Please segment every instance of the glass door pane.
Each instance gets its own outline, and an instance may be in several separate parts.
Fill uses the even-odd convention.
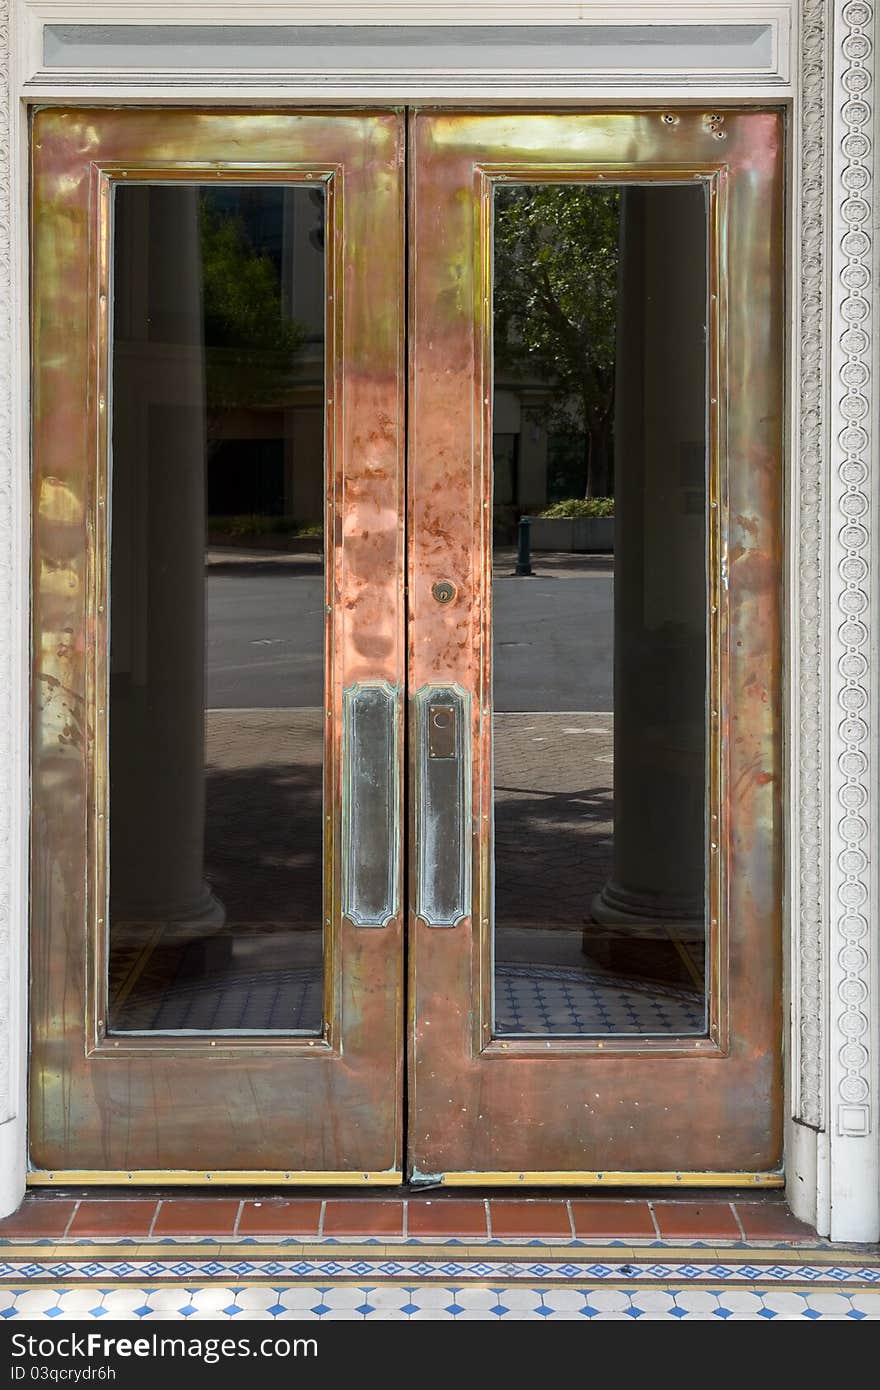
[[[708,622],[707,189],[696,181],[687,186],[504,183],[494,189],[493,657],[495,992],[494,1032],[498,1035],[684,1035],[705,1033]]]
[[[109,1023],[111,1032],[320,1033],[323,1025],[323,816],[325,597],[324,552],[324,405],[325,353],[324,188],[224,184],[220,187],[138,183],[116,188],[114,199],[110,523],[110,812]]]

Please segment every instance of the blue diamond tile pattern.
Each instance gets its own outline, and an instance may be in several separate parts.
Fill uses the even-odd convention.
[[[26,1256],[0,1261],[0,1317],[4,1320],[131,1320],[206,1317],[219,1321],[247,1321],[250,1317],[320,1319],[343,1315],[376,1322],[386,1317],[449,1320],[466,1317],[494,1321],[624,1318],[638,1323],[651,1320],[880,1320],[880,1255],[872,1249],[835,1248],[818,1251],[726,1247],[722,1262],[716,1249],[690,1244],[686,1250],[659,1242],[629,1249],[623,1259],[572,1243],[563,1253],[545,1245],[533,1253],[512,1256],[502,1243],[456,1257],[404,1244],[389,1253],[320,1245],[285,1260],[280,1246],[262,1259],[257,1245],[228,1258],[182,1258],[179,1247],[164,1258],[123,1258],[112,1243],[96,1257],[94,1248],[77,1260],[74,1247],[61,1258],[32,1246]]]
[[[494,1288],[512,1281],[619,1282],[653,1284],[659,1282],[794,1284],[856,1284],[880,1288],[880,1257],[876,1263],[844,1262],[773,1264],[681,1261],[631,1260],[626,1266],[598,1261],[541,1261],[501,1259],[452,1262],[441,1258],[385,1259],[338,1258],[326,1259],[317,1254],[312,1260],[212,1261],[205,1264],[150,1260],[118,1262],[112,1259],[89,1262],[13,1260],[0,1264],[0,1287],[51,1284],[53,1280],[98,1281],[115,1287],[119,1282],[137,1284],[145,1279],[152,1284],[184,1283],[194,1290],[213,1280],[230,1287],[277,1277],[285,1281],[310,1282],[357,1280],[370,1282],[463,1280],[484,1282]]]
[[[588,1321],[624,1317],[632,1320],[757,1318],[769,1320],[880,1320],[880,1262],[845,1253],[810,1264],[799,1251],[798,1259],[757,1262],[753,1250],[740,1260],[658,1258],[633,1257],[624,1265],[593,1259],[432,1259],[402,1251],[399,1259],[324,1258],[318,1250],[312,1259],[212,1259],[206,1262],[152,1259],[117,1261],[110,1246],[106,1259],[11,1259],[0,1266],[0,1318],[37,1320],[191,1318],[202,1307],[215,1307],[199,1295],[213,1286],[227,1290],[227,1300],[208,1315],[222,1322],[255,1315],[320,1320],[344,1307],[373,1322],[389,1315],[449,1320],[465,1315],[490,1320],[583,1318]],[[93,1303],[83,1315],[82,1285],[93,1288]]]

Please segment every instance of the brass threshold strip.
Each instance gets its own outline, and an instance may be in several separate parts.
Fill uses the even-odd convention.
[[[578,1172],[569,1170],[550,1172],[452,1172],[442,1175],[442,1186],[543,1186],[694,1187],[784,1187],[785,1177],[780,1171],[758,1173],[745,1171],[705,1172],[640,1171],[618,1172]]]
[[[405,1186],[404,1175],[398,1171],[373,1172],[252,1170],[165,1170],[159,1169],[99,1170],[32,1170],[27,1177],[28,1186],[74,1186],[78,1185],[111,1186],[244,1186]],[[436,1185],[450,1187],[681,1187],[782,1187],[785,1176],[779,1171],[758,1173],[743,1171],[709,1172],[608,1172],[564,1170],[558,1171],[451,1172],[436,1176]]]
[[[234,1186],[238,1185],[265,1186],[400,1186],[403,1182],[403,1173],[394,1170],[381,1172],[252,1170],[188,1170],[142,1169],[122,1170],[61,1169],[57,1170],[32,1170],[27,1175],[27,1186],[103,1185],[108,1186],[141,1185],[156,1186]]]

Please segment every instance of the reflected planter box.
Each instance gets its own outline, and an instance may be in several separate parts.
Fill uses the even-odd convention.
[[[532,551],[592,552],[614,552],[614,517],[582,517],[578,518],[532,518],[530,530]]]

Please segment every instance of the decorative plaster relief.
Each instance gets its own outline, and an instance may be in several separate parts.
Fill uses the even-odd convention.
[[[805,0],[801,20],[801,98],[800,287],[798,357],[795,367],[799,377],[797,531],[798,632],[793,648],[798,677],[794,692],[799,826],[797,830],[798,860],[798,906],[794,925],[797,958],[793,962],[795,1026],[794,1115],[818,1130],[825,1126],[825,1066],[826,875],[825,794],[825,592],[825,394],[827,377],[826,248],[827,0]]]
[[[835,355],[833,460],[837,475],[835,517],[839,545],[837,569],[831,580],[839,645],[835,749],[837,756],[836,809],[837,844],[835,970],[836,1125],[838,1134],[862,1136],[871,1132],[869,970],[871,886],[869,852],[872,802],[870,742],[871,496],[872,415],[871,410],[872,294],[872,48],[873,6],[866,0],[851,0],[843,6],[839,55],[839,185],[833,190],[838,207],[835,300],[835,331],[839,352]]]

